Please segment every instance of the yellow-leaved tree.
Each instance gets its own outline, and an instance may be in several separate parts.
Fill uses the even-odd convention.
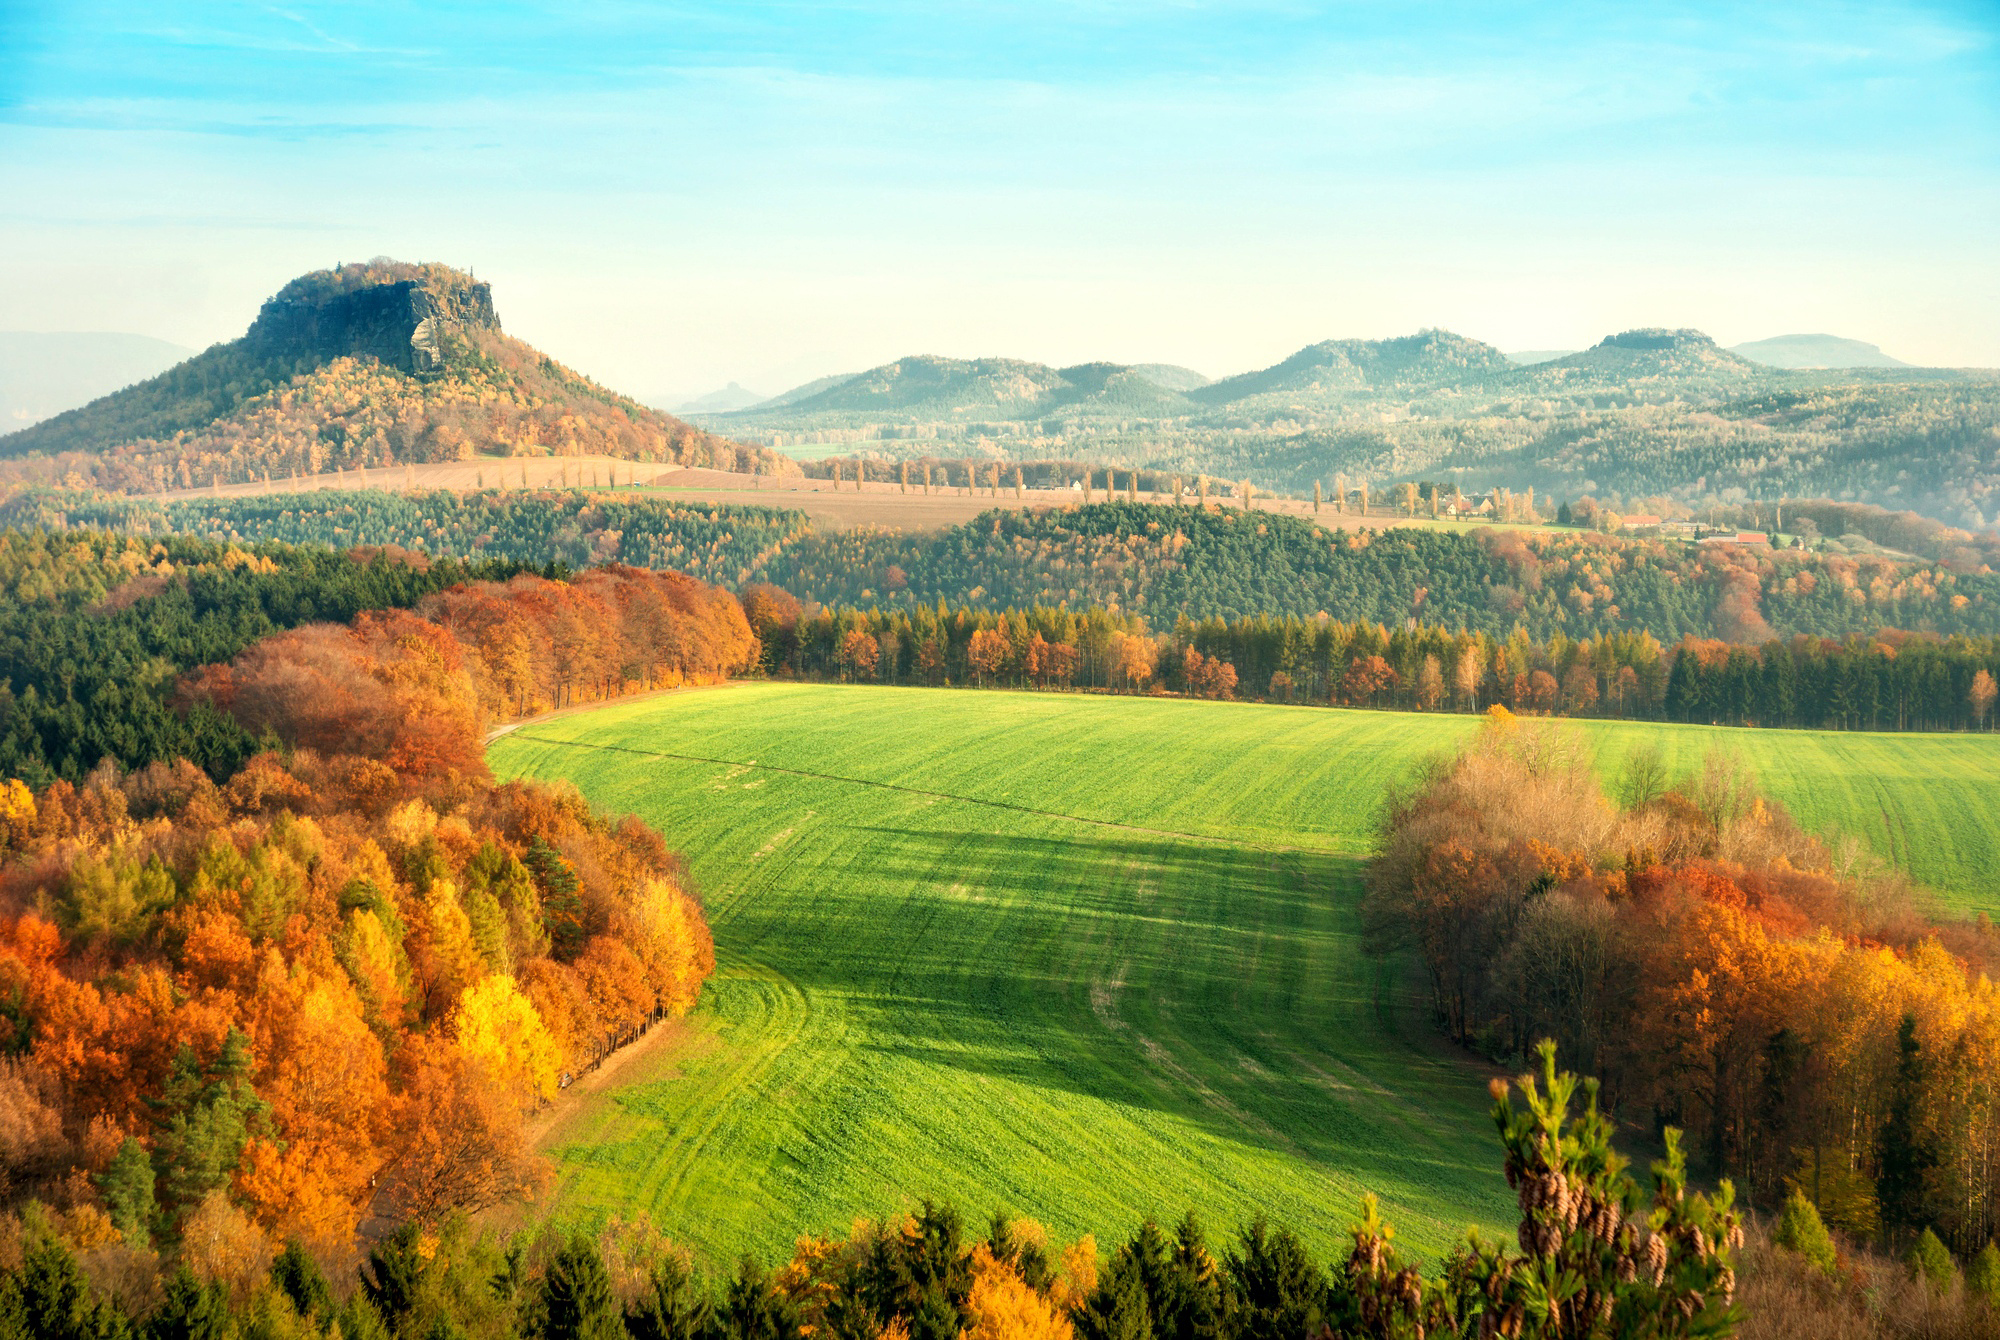
[[[464,990],[453,1019],[453,1034],[458,1050],[467,1060],[477,1063],[489,1078],[528,1106],[554,1096],[561,1051],[529,999],[518,990],[512,976],[492,974]]]

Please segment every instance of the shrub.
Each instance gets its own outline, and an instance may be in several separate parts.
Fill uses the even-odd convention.
[[[2000,1304],[2000,1249],[1990,1240],[1968,1263],[1965,1275],[1966,1290],[1969,1295],[1990,1304]]]
[[[1926,1228],[1918,1238],[1906,1258],[1913,1276],[1940,1292],[1948,1290],[1956,1273],[1956,1265],[1949,1250],[1931,1229]]]
[[[1834,1275],[1837,1264],[1837,1254],[1831,1237],[1816,1207],[1801,1193],[1794,1191],[1785,1203],[1774,1234],[1776,1244],[1802,1257],[1808,1263],[1824,1274]]]

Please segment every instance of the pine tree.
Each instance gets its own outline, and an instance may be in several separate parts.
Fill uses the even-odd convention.
[[[406,1223],[377,1243],[370,1251],[367,1261],[360,1271],[360,1294],[392,1333],[398,1331],[416,1308],[427,1263],[419,1245],[420,1229],[415,1223]]]
[[[114,1225],[130,1245],[142,1248],[150,1243],[152,1225],[158,1213],[155,1191],[155,1172],[150,1158],[137,1139],[127,1136],[111,1165],[95,1179]]]
[[[1878,1174],[1877,1189],[1884,1230],[1913,1229],[1925,1222],[1926,1179],[1938,1162],[1936,1150],[1928,1135],[1917,1128],[1917,1107],[1927,1071],[1913,1015],[1905,1014],[1898,1028],[1898,1059],[1890,1094],[1889,1113],[1878,1134],[1876,1145]]]
[[[546,1340],[621,1340],[625,1333],[621,1314],[612,1292],[609,1274],[595,1242],[580,1232],[572,1235],[551,1261],[541,1283],[539,1333]]]
[[[652,1271],[648,1291],[626,1310],[624,1319],[626,1330],[634,1340],[703,1340],[712,1325],[713,1310],[683,1258],[670,1256]]]
[[[224,1187],[236,1170],[248,1138],[270,1131],[270,1106],[256,1095],[248,1079],[253,1065],[248,1038],[232,1026],[215,1061],[204,1068],[185,1044],[177,1052],[162,1096],[151,1101],[163,1122],[154,1155],[167,1200],[175,1207],[191,1207],[210,1192]]]
[[[144,1330],[145,1340],[224,1340],[232,1334],[229,1301],[225,1289],[218,1282],[202,1283],[185,1264],[180,1264],[166,1283],[162,1300],[148,1319]]]
[[[297,1240],[288,1240],[283,1250],[274,1261],[270,1272],[273,1284],[284,1293],[300,1316],[316,1322],[323,1322],[334,1315],[334,1305],[329,1284],[318,1265]]]

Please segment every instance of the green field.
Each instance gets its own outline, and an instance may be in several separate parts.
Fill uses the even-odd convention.
[[[1480,1075],[1435,1046],[1403,973],[1380,971],[1359,953],[1354,915],[1359,865],[1384,785],[1473,726],[1467,718],[1068,695],[769,684],[679,695],[536,723],[494,743],[489,756],[500,774],[570,778],[600,806],[642,814],[683,851],[706,899],[719,948],[719,975],[688,1026],[627,1061],[604,1091],[572,1103],[554,1137],[561,1212],[644,1211],[716,1263],[749,1249],[776,1258],[799,1231],[829,1231],[924,1195],[948,1196],[972,1214],[1000,1206],[1041,1218],[1062,1235],[1123,1233],[1139,1216],[1195,1209],[1222,1231],[1263,1209],[1330,1253],[1365,1190],[1376,1190],[1410,1246],[1435,1254],[1468,1222],[1510,1223]],[[1993,844],[2000,738],[1739,731],[1601,723],[1589,726],[1607,768],[1649,735],[1686,767],[1717,740],[1736,748],[1811,826],[1847,825],[1965,906],[1997,906]]]

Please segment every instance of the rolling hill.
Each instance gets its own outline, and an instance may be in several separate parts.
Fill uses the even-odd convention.
[[[994,358],[965,360],[917,355],[845,378],[829,378],[751,409],[751,416],[781,408],[792,416],[908,421],[1031,420],[1054,414],[1170,417],[1188,413],[1194,405],[1162,382],[1187,383],[1199,375],[1154,364],[1150,371],[1103,361],[1063,368],[1019,360]]]
[[[775,468],[776,460],[609,391],[502,332],[490,287],[446,266],[378,260],[302,275],[267,302],[243,338],[214,347],[148,380],[0,439],[0,458],[12,458],[14,478],[69,475],[116,491],[141,492],[324,470],[470,459],[480,456],[595,454],[726,468]]]
[[[1447,387],[1484,384],[1489,378],[1511,371],[1514,366],[1507,356],[1489,345],[1442,330],[1428,330],[1409,336],[1384,340],[1331,340],[1308,346],[1272,367],[1215,381],[1193,393],[1191,397],[1209,405],[1226,405],[1271,395],[1337,397],[1354,392],[1427,391]]]

